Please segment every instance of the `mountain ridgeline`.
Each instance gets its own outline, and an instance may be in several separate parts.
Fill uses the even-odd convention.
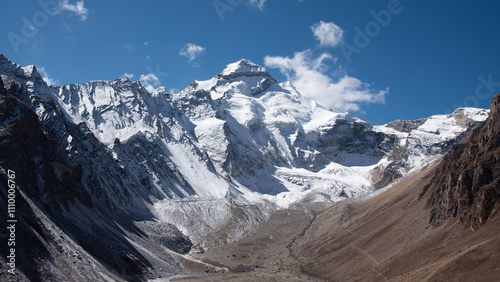
[[[20,67],[0,54],[0,180],[2,209],[7,210],[9,170],[16,173],[17,257],[17,280],[142,280],[196,272],[221,272],[223,268],[205,264],[181,255],[234,242],[264,225],[276,210],[311,207],[359,197],[403,179],[434,163],[473,128],[488,118],[488,110],[463,107],[448,115],[439,115],[412,121],[395,121],[386,125],[376,125],[354,115],[332,111],[303,96],[288,82],[279,83],[266,69],[245,59],[228,65],[221,73],[205,81],[194,81],[182,91],[170,94],[162,87],[150,92],[139,82],[123,78],[112,81],[97,80],[78,85],[48,86],[34,66]],[[493,124],[481,130],[476,127],[472,133],[482,136],[488,133],[491,139],[467,139],[474,147],[459,145],[454,159],[445,156],[448,168],[464,162],[458,159],[476,157],[478,165],[463,168],[463,174],[437,177],[428,190],[433,195],[429,200],[429,207],[446,201],[448,208],[435,207],[431,221],[437,225],[444,219],[462,214],[467,205],[476,210],[472,217],[464,216],[465,223],[475,228],[491,214],[490,199],[496,199],[497,176],[498,152],[491,158],[490,147],[498,145]],[[2,238],[2,260],[7,257],[9,249]],[[0,275],[7,277],[9,268],[2,262]],[[445,192],[457,184],[463,185],[454,193]],[[0,220],[7,221],[7,214],[2,213]],[[464,187],[472,187],[472,192],[464,192]],[[480,201],[485,208],[477,208]]]

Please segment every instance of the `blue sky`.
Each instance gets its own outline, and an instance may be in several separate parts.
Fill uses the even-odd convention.
[[[2,16],[0,52],[16,63],[23,65],[35,64],[53,84],[81,83],[98,79],[112,80],[127,75],[151,87],[164,86],[170,91],[181,90],[193,80],[205,80],[221,72],[225,65],[244,58],[266,67],[280,81],[291,80],[303,94],[339,111],[350,111],[380,125],[396,119],[414,119],[442,113],[448,113],[458,106],[472,106],[488,108],[490,99],[500,91],[500,20],[500,1],[348,0],[327,1],[323,0],[204,0],[168,1],[148,0],[140,1],[52,0],[30,1],[1,1]]]

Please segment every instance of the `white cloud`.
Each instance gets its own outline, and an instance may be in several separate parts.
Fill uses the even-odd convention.
[[[149,92],[153,92],[160,84],[160,80],[159,79],[155,74],[151,73],[150,73],[146,75],[142,74],[140,77],[140,81]]]
[[[272,68],[279,68],[281,72],[285,74],[301,94],[314,100],[320,104],[332,110],[354,112],[362,112],[360,104],[365,103],[384,103],[388,89],[379,91],[371,89],[369,84],[363,82],[356,78],[344,74],[340,75],[338,79],[334,79],[331,75],[327,74],[327,67],[323,61],[333,59],[331,55],[325,53],[315,58],[310,50],[295,53],[293,58],[274,56],[265,56],[265,65]]]
[[[127,78],[131,79],[136,75],[129,73],[125,73],[121,76],[123,77],[127,77]]]
[[[184,47],[180,50],[179,55],[183,56],[189,59],[190,63],[200,55],[204,53],[205,53],[206,49],[205,48],[195,44],[191,43],[186,43]]]
[[[325,22],[321,21],[318,23],[314,24],[311,28],[317,40],[319,40],[322,47],[336,47],[342,42],[343,38],[343,30],[333,22]]]
[[[131,44],[127,44],[122,47],[124,48],[130,52],[132,52],[135,48],[135,46]]]
[[[59,80],[55,79],[49,77],[49,75],[45,69],[44,67],[41,67],[37,68],[38,71],[41,75],[44,81],[49,85],[57,85],[59,84]]]
[[[264,5],[267,0],[249,0],[249,3],[254,6],[258,8],[259,10],[263,10],[264,6]]]
[[[146,40],[144,43],[144,46],[148,46],[149,44],[148,40],[147,42]]]
[[[68,11],[73,13],[78,16],[80,16],[80,20],[82,21],[86,21],[89,11],[85,6],[84,1],[77,1],[76,4],[71,4],[67,1],[69,0],[64,0],[59,3],[59,12],[61,12]]]

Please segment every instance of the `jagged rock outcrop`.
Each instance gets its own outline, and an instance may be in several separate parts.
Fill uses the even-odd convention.
[[[484,122],[474,128],[464,139],[461,143],[454,146],[444,157],[430,185],[423,190],[422,194],[431,193],[430,197],[427,202],[427,207],[431,209],[430,222],[434,225],[441,225],[446,219],[458,218],[467,227],[473,230],[477,229],[486,223],[490,217],[496,215],[500,206],[500,93],[491,102],[491,109],[489,118]]]
[[[3,82],[0,78],[0,91],[2,91],[0,98],[0,159],[9,160],[10,165],[9,169],[21,172],[25,177],[19,178],[19,184],[25,187],[24,191],[31,199],[39,201],[46,198],[45,209],[55,209],[60,211],[62,207],[69,208],[69,205],[79,201],[87,206],[92,207],[89,194],[83,187],[81,183],[82,175],[82,168],[72,163],[65,152],[60,150],[60,146],[54,135],[44,132],[41,127],[36,114],[26,105],[14,96],[9,90],[4,88]],[[45,189],[39,190],[41,180]]]

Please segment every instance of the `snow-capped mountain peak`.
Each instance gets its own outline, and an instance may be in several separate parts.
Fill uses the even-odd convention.
[[[265,68],[245,59],[243,59],[227,65],[223,71],[209,80],[203,81],[198,81],[196,80],[187,88],[180,92],[184,93],[195,90],[203,90],[208,92],[211,94],[211,98],[215,100],[234,94],[241,94],[251,96],[259,95],[268,89],[273,85],[277,83],[277,81]]]
[[[49,86],[45,82],[35,66],[31,65],[23,67],[14,63],[8,59],[2,54],[0,52],[0,73],[1,75],[9,77],[13,83],[17,82],[25,86],[27,91],[28,92],[21,96],[21,100],[29,105],[33,105],[32,100],[36,97],[44,99],[49,98],[51,90]],[[35,90],[37,93],[34,95]]]
[[[76,124],[84,122],[94,133],[99,140],[106,144],[112,144],[117,137],[122,142],[137,133],[146,131],[155,133],[159,132],[156,121],[170,115],[170,105],[167,100],[169,96],[164,88],[159,88],[150,94],[139,81],[132,82],[127,78],[121,78],[113,81],[97,80],[78,85],[70,84],[53,88],[54,95],[59,103],[65,110]]]
[[[238,61],[227,65],[223,71],[221,72],[220,76],[227,79],[236,77],[241,76],[260,76],[267,77],[271,76],[265,68],[245,59],[242,59]]]

